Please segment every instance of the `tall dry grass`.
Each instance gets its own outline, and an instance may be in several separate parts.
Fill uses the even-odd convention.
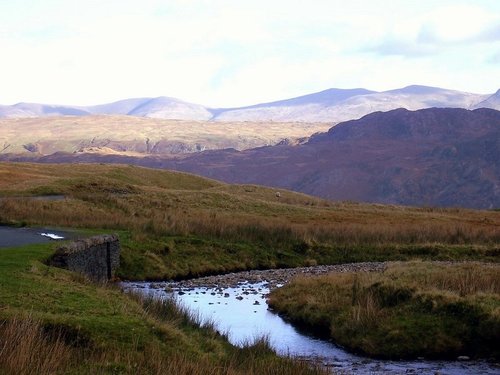
[[[7,374],[26,375],[30,374],[47,375],[59,373],[63,373],[68,367],[70,363],[73,351],[64,341],[59,331],[48,335],[44,330],[40,322],[30,317],[25,319],[17,318],[4,322],[0,326],[0,367]]]
[[[167,203],[160,200],[143,197],[139,199],[127,196],[95,194],[82,196],[78,199],[51,202],[26,199],[0,199],[0,221],[6,222],[13,221],[42,225],[53,225],[67,227],[83,227],[109,229],[123,229],[154,236],[177,235],[195,235],[230,240],[239,240],[251,242],[297,243],[314,244],[328,243],[353,246],[363,245],[406,244],[475,244],[493,246],[500,246],[500,232],[497,226],[474,220],[456,220],[452,218],[430,221],[425,217],[404,217],[395,222],[387,212],[379,217],[373,213],[353,212],[338,213],[334,211],[328,212],[319,212],[309,217],[249,213],[244,210],[223,210],[219,208],[195,207],[168,207]],[[440,211],[435,215],[444,215]]]
[[[279,312],[287,315],[291,320],[313,328],[321,328],[323,332],[330,327],[330,336],[342,345],[370,355],[393,358],[409,358],[423,356],[430,358],[452,358],[458,355],[464,355],[498,359],[500,354],[498,347],[500,316],[500,268],[499,264],[474,263],[405,262],[401,263],[389,263],[384,272],[333,274],[314,277],[300,277],[283,287],[272,291],[269,301],[270,305]]]
[[[453,293],[463,297],[481,293],[482,294],[500,294],[500,269],[498,265],[494,264],[488,264],[477,262],[471,262],[451,265],[443,264],[434,264],[431,269],[426,263],[418,262],[412,262],[408,264],[393,264],[387,272],[387,277],[406,283],[417,291],[429,291],[436,290]]]
[[[167,352],[156,343],[146,344],[145,347],[126,350],[113,347],[97,348],[74,346],[64,341],[64,332],[55,330],[47,331],[41,321],[28,317],[15,317],[0,324],[0,373],[8,375],[47,375],[71,373],[139,375],[137,374],[160,375],[168,374],[185,375],[324,375],[328,373],[324,368],[290,358],[280,358],[276,356],[265,339],[249,343],[244,348],[234,348],[224,355],[217,355],[209,352],[195,356],[191,353],[176,351],[175,347]],[[160,322],[179,326],[188,324],[194,327],[200,323],[205,333],[212,331],[213,337],[221,337],[209,322],[202,323],[198,316],[186,310],[181,309],[172,301],[160,301],[133,296],[135,300],[143,303],[145,317],[154,317]]]

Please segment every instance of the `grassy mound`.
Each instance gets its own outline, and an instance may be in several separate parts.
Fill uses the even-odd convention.
[[[441,260],[476,260],[497,261],[500,253],[500,212],[457,209],[416,208],[342,202],[334,203],[301,194],[280,190],[280,197],[276,197],[276,190],[252,185],[229,185],[187,174],[129,166],[109,165],[58,165],[14,163],[0,163],[0,223],[53,226],[90,229],[95,232],[111,230],[120,234],[123,250],[119,276],[131,279],[160,279],[179,278],[247,269],[285,267],[365,261],[426,259]],[[28,197],[50,194],[65,195],[63,200],[35,200]]]
[[[330,337],[338,343],[354,351],[377,357],[400,359],[423,356],[427,358],[455,358],[460,355],[500,359],[500,350],[497,344],[500,340],[500,266],[477,263],[448,265],[423,262],[391,263],[383,273],[358,273],[336,274],[311,278],[300,278],[283,287],[272,292],[269,302],[270,306],[295,322],[329,333]]]

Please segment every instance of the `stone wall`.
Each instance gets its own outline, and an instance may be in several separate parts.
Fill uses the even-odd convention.
[[[57,249],[53,256],[48,260],[49,265],[66,269],[84,274],[94,281],[103,282],[107,281],[113,278],[115,270],[119,267],[120,249],[119,239],[117,235],[101,235],[80,240],[74,241]]]

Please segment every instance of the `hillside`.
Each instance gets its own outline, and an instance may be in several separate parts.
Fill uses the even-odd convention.
[[[69,164],[48,165],[37,164],[0,163],[0,223],[56,226],[118,232],[123,248],[119,276],[129,279],[168,279],[241,270],[366,261],[422,259],[471,259],[494,260],[498,255],[500,212],[458,209],[436,209],[349,203],[336,203],[284,190],[276,197],[276,190],[252,185],[231,185],[187,174],[127,166],[88,164],[75,165]],[[64,195],[64,199],[55,200],[43,199],[46,194]],[[29,199],[30,195],[43,198]]]
[[[317,132],[326,131],[332,125],[310,123],[234,122],[212,123],[204,121],[191,121],[171,120],[123,116],[98,115],[100,116],[22,118],[16,119],[0,119],[0,154],[11,153],[26,153],[38,156],[60,152],[97,152],[103,154],[122,154],[139,156],[150,154],[177,154],[195,152],[206,150],[231,148],[240,150],[268,145],[273,145],[284,141],[295,142]],[[121,103],[126,107],[126,103]]]
[[[243,152],[214,152],[198,155],[173,162],[165,161],[164,167],[187,171],[230,182],[251,183],[282,187],[334,200],[350,200],[398,204],[487,208],[500,208],[500,162],[498,157],[500,148],[500,112],[487,109],[469,111],[461,109],[441,109],[433,108],[413,112],[402,109],[381,113],[374,113],[357,120],[342,123],[332,128],[328,133],[317,135],[305,144],[296,146],[279,146],[256,149]]]
[[[461,109],[439,109],[435,108],[411,112],[403,109],[370,114],[361,119],[342,123],[332,128],[329,132],[313,136],[308,142],[300,144],[288,144],[284,142],[278,146],[261,147],[240,152],[234,149],[208,151],[179,157],[156,155],[141,156],[82,152],[77,154],[57,153],[45,156],[30,156],[0,155],[0,160],[23,161],[34,161],[48,163],[91,162],[136,164],[150,167],[185,171],[232,183],[250,183],[284,188],[334,200],[346,200],[422,206],[452,206],[491,209],[500,207],[500,163],[498,158],[500,147],[500,112],[488,109],[470,111]]]
[[[0,117],[11,118],[57,116],[78,116],[107,114],[169,119],[222,121],[307,122],[336,122],[356,119],[375,111],[386,111],[398,108],[405,108],[411,110],[434,107],[449,107],[470,109],[484,107],[498,109],[498,99],[495,99],[495,94],[483,95],[433,87],[413,85],[398,89],[378,92],[361,88],[349,89],[333,88],[293,98],[236,108],[212,108],[199,104],[191,103],[170,97],[144,98],[135,98],[122,100],[112,103],[89,106],[48,105],[33,103],[20,103],[8,106],[0,104]]]
[[[100,284],[91,282],[82,275],[44,264],[61,242],[47,243],[0,249],[0,373],[5,374],[207,374],[226,374],[241,375],[271,373],[319,375],[326,371],[312,368],[309,363],[278,357],[262,339],[239,348],[230,345],[225,334],[217,332],[213,324],[179,306],[172,300],[156,300],[126,293],[116,284]],[[181,233],[192,228],[183,226],[194,212],[206,216],[205,208],[212,207],[214,216],[226,202],[216,197],[237,196],[238,188],[190,175],[122,166],[83,165],[50,165],[0,164],[0,224],[65,226],[74,236],[85,237],[95,233],[118,232],[122,246],[120,276],[128,278],[182,277],[193,273],[219,270],[234,264],[243,260],[241,246],[232,247],[229,241],[216,241],[201,231],[195,236]],[[297,199],[297,206],[314,201],[307,197],[289,194]],[[65,194],[63,199],[55,200],[43,195],[57,192]],[[266,201],[266,190],[255,188],[256,195]]]
[[[26,164],[0,162],[0,224],[62,227],[79,235],[114,232],[119,235],[122,248],[119,278],[164,280],[240,270],[365,261],[408,260],[465,260],[498,261],[500,212],[457,209],[434,209],[331,202],[284,190],[278,198],[276,190],[252,185],[231,185],[187,174],[120,165]],[[238,348],[230,346],[225,335],[216,332],[210,322],[202,323],[199,316],[189,313],[167,300],[159,302],[130,296],[117,288],[93,284],[80,275],[43,264],[59,243],[0,249],[1,344],[0,367],[7,373],[52,373],[153,374],[167,373],[186,374],[324,374],[323,369],[311,367],[311,362],[276,357],[264,340]]]

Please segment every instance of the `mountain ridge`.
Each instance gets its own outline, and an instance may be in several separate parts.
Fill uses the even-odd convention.
[[[346,89],[333,88],[292,98],[240,107],[228,108],[214,108],[181,100],[173,97],[163,96],[152,98],[129,98],[110,103],[86,106],[53,105],[34,103],[19,103],[12,105],[0,105],[0,118],[11,118],[57,116],[81,116],[106,114],[169,119],[215,121],[226,121],[337,122],[359,118],[369,113],[377,111],[387,111],[398,108],[413,110],[434,107],[449,107],[471,109],[483,107],[500,109],[500,90],[493,94],[478,94],[421,85],[411,85],[401,88],[378,92],[362,88]]]
[[[239,151],[232,149],[216,150],[177,157],[157,155],[149,155],[139,158],[128,155],[108,155],[85,153],[74,154],[60,153],[40,157],[30,156],[0,155],[0,160],[21,161],[34,161],[50,163],[65,162],[106,162],[126,164],[135,164],[156,168],[179,170],[230,183],[256,184],[292,190],[332,200],[343,200],[416,206],[454,206],[485,209],[500,208],[500,111],[484,108],[469,110],[457,108],[431,108],[414,111],[399,109],[387,112],[375,112],[358,119],[338,124],[327,132],[313,136],[306,142],[292,145],[282,144]]]
[[[285,188],[333,200],[350,200],[391,204],[442,206],[457,206],[475,208],[500,208],[500,200],[500,111],[486,108],[471,110],[456,108],[432,108],[413,111],[398,109],[387,112],[374,112],[359,119],[340,123],[327,132],[311,137],[308,142],[295,146],[272,146],[238,152],[227,152],[215,151],[206,156],[202,154],[192,155],[180,160],[163,162],[162,167],[185,171],[233,183],[252,183]]]

